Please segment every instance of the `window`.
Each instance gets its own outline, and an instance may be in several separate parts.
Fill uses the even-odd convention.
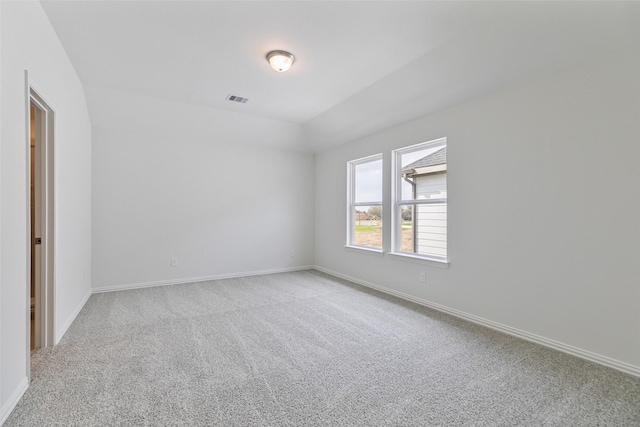
[[[382,250],[383,233],[382,184],[382,154],[376,155],[348,162],[348,199],[347,230],[347,245]]]
[[[447,184],[446,137],[393,151],[393,179],[392,252],[407,254],[447,262]]]

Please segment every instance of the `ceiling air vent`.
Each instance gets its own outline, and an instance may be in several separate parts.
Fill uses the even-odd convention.
[[[244,104],[245,103],[248,101],[248,98],[238,96],[229,94],[226,98],[226,100],[242,103]]]

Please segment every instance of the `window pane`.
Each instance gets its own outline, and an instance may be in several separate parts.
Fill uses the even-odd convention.
[[[442,198],[446,198],[446,147],[441,146],[437,146],[400,154],[402,195],[402,200],[412,200]]]
[[[382,201],[382,159],[360,164],[355,166],[355,196],[354,200],[356,203],[367,202],[377,202]]]
[[[447,260],[447,158],[446,137],[431,141],[399,149],[393,152],[393,159],[396,167],[393,186],[395,190],[393,223],[394,235],[392,246],[393,251]]]
[[[447,203],[435,203],[433,204],[411,205],[401,205],[400,209],[402,221],[400,225],[401,229],[401,251],[405,252],[438,257],[447,257]]]
[[[359,246],[363,246],[382,249],[382,205],[374,205],[372,206],[359,206],[354,208],[353,218],[354,240],[352,243]]]
[[[400,223],[401,231],[401,239],[400,250],[403,252],[414,253],[414,236],[413,229],[414,205],[405,205],[401,207],[400,211],[401,225]]]

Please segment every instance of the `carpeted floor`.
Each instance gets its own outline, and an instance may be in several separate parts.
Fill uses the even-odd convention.
[[[107,293],[92,296],[57,348],[41,350],[33,357],[33,383],[4,426],[247,426],[251,425],[292,426],[400,426],[476,425],[495,426],[640,426],[640,379],[479,326],[315,271],[307,271]]]

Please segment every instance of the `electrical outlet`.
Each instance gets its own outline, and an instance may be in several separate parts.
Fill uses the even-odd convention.
[[[290,257],[293,258],[294,256],[294,252],[292,249],[290,252]]]
[[[171,266],[174,267],[178,266],[178,259],[176,258],[171,258]]]
[[[420,272],[419,279],[420,282],[425,283],[426,283],[426,273],[424,272]]]

